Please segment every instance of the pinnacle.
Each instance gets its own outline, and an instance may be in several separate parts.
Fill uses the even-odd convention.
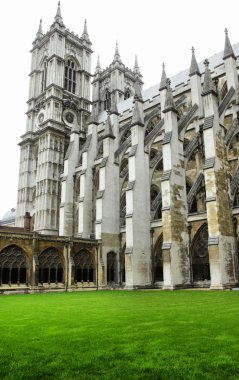
[[[55,23],[56,21],[59,25],[63,26],[64,24],[63,25],[63,20],[61,14],[60,0],[59,2],[58,0],[58,5],[56,14],[55,19]]]
[[[233,57],[235,60],[235,55],[230,41],[228,35],[228,31],[226,27],[225,30],[225,39],[224,52],[223,59],[225,60],[226,58]]]
[[[81,38],[82,38],[89,43],[90,43],[89,35],[88,33],[87,26],[87,22],[85,18],[83,32]]]
[[[168,78],[167,83],[167,90],[166,95],[165,104],[163,112],[173,111],[177,113],[178,111],[176,109],[172,93],[172,90],[170,85],[171,83],[171,82]]]
[[[138,63],[137,55],[135,55],[135,59],[134,70],[133,68],[134,73],[138,75],[138,76],[142,76],[141,75]]]
[[[121,62],[119,51],[118,46],[118,42],[116,42],[116,47],[114,57],[113,62],[117,62],[115,61]]]
[[[139,101],[135,101],[135,105],[134,106],[132,119],[131,124],[131,126],[135,125],[139,125],[144,126],[143,108],[142,104],[139,103]]]
[[[97,63],[95,70],[96,73],[101,71],[101,68],[99,56],[98,54]]]
[[[43,35],[42,20],[41,18],[40,21],[38,31],[36,35],[37,38],[41,38]]]
[[[168,81],[165,70],[165,65],[163,62],[162,66],[163,70],[162,68],[162,73],[160,85],[159,90],[162,90],[167,88],[167,81]]]
[[[105,125],[104,133],[103,137],[106,138],[106,137],[110,137],[114,139],[115,137],[113,133],[111,119],[110,120],[110,115],[108,114]]]
[[[202,95],[205,95],[209,93],[214,93],[216,96],[216,90],[215,86],[211,77],[209,66],[209,62],[206,58],[204,62],[205,68],[205,74],[204,78],[203,91]]]
[[[142,93],[141,91],[140,84],[138,80],[137,79],[134,85],[135,91],[134,100],[137,101],[144,103],[143,102]]]
[[[190,67],[189,76],[191,76],[195,74],[201,75],[200,74],[200,72],[197,62],[195,55],[195,51],[194,47],[191,48],[192,52],[191,63]]]

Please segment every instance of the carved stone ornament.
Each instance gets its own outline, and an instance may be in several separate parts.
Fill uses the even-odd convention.
[[[73,123],[74,119],[74,115],[70,112],[68,112],[65,117],[68,123]]]
[[[44,121],[44,114],[41,112],[38,117],[38,122],[41,123]]]

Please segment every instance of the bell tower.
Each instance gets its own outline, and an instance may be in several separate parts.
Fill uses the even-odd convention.
[[[91,48],[91,42],[88,34],[86,20],[81,37],[67,29],[64,25],[59,1],[54,20],[48,32],[44,34],[41,20],[31,52],[32,56],[30,78],[26,130],[19,145],[21,148],[18,193],[16,225],[22,228],[26,213],[31,216],[32,229],[41,233],[54,235],[59,233],[59,215],[61,184],[64,174],[63,165],[70,143],[70,138],[72,131],[76,132],[79,140],[84,136],[90,113],[90,106]],[[71,163],[76,166],[78,162],[78,155],[74,154],[76,161]]]

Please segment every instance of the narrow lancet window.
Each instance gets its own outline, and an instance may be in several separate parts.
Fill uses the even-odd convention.
[[[75,63],[71,60],[67,60],[65,67],[64,80],[64,89],[72,93],[75,93],[76,89],[76,72]]]

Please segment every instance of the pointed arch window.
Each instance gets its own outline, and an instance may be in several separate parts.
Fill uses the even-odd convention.
[[[111,99],[110,92],[107,90],[106,89],[104,104],[104,110],[109,110],[111,106]]]
[[[47,77],[47,61],[44,61],[43,66],[42,74],[41,87],[41,92],[42,92],[46,89]]]
[[[67,60],[66,65],[65,63],[64,84],[64,89],[72,93],[75,93],[76,89],[76,70],[75,63],[71,60]]]
[[[128,88],[125,92],[124,96],[124,100],[125,100],[131,97],[130,91]]]

